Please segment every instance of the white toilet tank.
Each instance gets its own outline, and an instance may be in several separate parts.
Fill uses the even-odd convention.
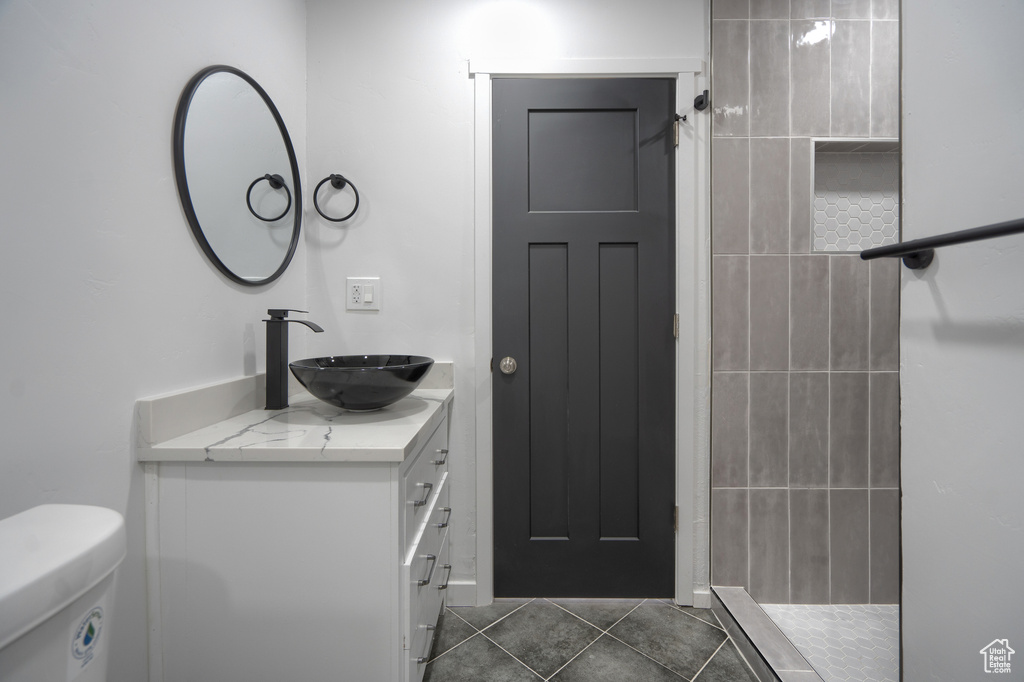
[[[103,682],[106,678],[113,606],[115,570],[125,556],[126,547],[124,521],[120,513],[101,507],[53,504],[39,506],[0,521],[0,682]]]

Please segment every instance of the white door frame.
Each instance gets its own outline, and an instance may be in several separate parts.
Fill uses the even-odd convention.
[[[494,77],[665,77],[677,79],[676,112],[688,118],[680,124],[679,146],[676,154],[677,306],[680,322],[677,350],[676,501],[679,507],[676,552],[676,603],[710,607],[709,551],[710,315],[709,146],[710,112],[694,112],[692,98],[706,87],[705,63],[699,58],[667,59],[581,60],[471,60],[468,71],[475,80],[474,110],[475,354],[476,568],[476,582],[452,583],[448,596],[453,605],[487,605],[493,600],[492,381],[490,363],[492,352],[492,219],[491,88]]]

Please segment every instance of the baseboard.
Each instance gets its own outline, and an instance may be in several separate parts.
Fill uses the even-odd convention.
[[[447,606],[479,606],[484,604],[477,604],[477,585],[475,580],[469,581],[450,581],[448,584],[446,602]]]
[[[712,596],[710,591],[697,591],[695,590],[693,594],[693,606],[696,608],[701,608],[708,609],[712,608],[713,604]]]

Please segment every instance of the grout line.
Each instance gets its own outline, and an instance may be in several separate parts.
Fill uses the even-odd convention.
[[[426,664],[428,665],[448,654],[467,642],[472,639],[481,634],[479,631],[475,632],[469,637],[434,657],[428,660]]]
[[[445,609],[446,612],[454,616],[474,630],[475,633],[479,633],[480,631],[468,621],[460,616],[454,611],[452,611],[451,607],[446,606]]]
[[[530,599],[530,600],[514,609],[508,613],[494,621],[485,627],[477,630],[481,633],[497,624],[536,600],[535,598]]]
[[[473,630],[473,634],[434,657],[427,662],[428,665],[434,661],[444,656],[475,637],[483,634],[483,630],[479,629],[450,608],[446,606],[445,610],[448,615],[454,616]],[[491,623],[483,629],[487,629],[506,618],[535,600],[535,598],[521,605],[512,611]],[[489,641],[494,641],[489,638],[485,637]]]
[[[846,369],[833,370],[825,369],[794,369],[791,373],[830,374],[899,374],[899,370],[880,369],[874,370]],[[738,374],[742,373],[753,374],[783,374],[788,373],[787,370],[757,370],[715,369],[714,374]]]
[[[897,491],[901,489],[897,486],[879,487],[870,488],[866,486],[836,486],[832,487],[823,485],[819,486],[807,485],[799,485],[789,488],[782,486],[716,486],[712,486],[714,490],[825,490],[827,489],[837,491],[843,490],[856,491],[867,491],[871,490],[886,491]]]
[[[723,641],[707,660],[704,663],[697,672],[691,680],[696,680],[708,665],[710,662],[718,653],[731,639],[728,633],[726,637]]]
[[[832,411],[832,320],[833,312],[832,308],[833,256],[827,254],[828,310],[828,362],[829,372],[827,376],[828,392],[826,419],[826,487],[826,531],[825,535],[827,555],[826,577],[827,595],[828,602],[832,603],[832,554],[831,531],[831,492],[832,452],[831,448],[832,440],[832,425],[831,421]],[[831,40],[830,42],[830,60],[831,58]]]
[[[874,62],[873,58],[875,37],[874,34],[874,26],[875,22],[872,17],[868,22],[869,35],[868,48],[868,71],[867,86],[868,104],[867,108],[868,120],[868,138],[872,137],[874,130],[873,103],[873,72]]]
[[[427,666],[475,637],[481,633],[470,623],[454,612],[449,607],[445,607],[446,615],[450,615],[454,617],[465,624],[473,630],[473,634],[454,645],[453,646],[427,661]]]
[[[584,647],[567,661],[553,673],[550,677],[546,678],[548,680],[552,679],[598,641],[608,633],[602,632],[598,637]]]
[[[867,379],[867,426],[866,430],[867,450],[867,470],[866,474],[867,500],[867,517],[866,521],[867,533],[866,541],[867,549],[867,602],[872,602],[872,530],[871,517],[872,448],[873,444],[871,424],[872,420],[872,379],[869,373]],[[867,364],[870,369],[872,363],[872,353],[873,347],[872,338],[873,302],[872,292],[874,283],[872,275],[875,268],[873,263],[868,263],[868,315]]]
[[[647,654],[619,638],[609,632],[606,636],[620,643],[663,668],[682,679],[689,679],[673,670],[660,661]],[[725,638],[729,638],[727,634]]]
[[[558,604],[552,601],[548,598],[544,598],[545,601],[594,628],[603,634],[607,632],[605,629],[587,620],[581,616]],[[620,621],[631,613],[644,602],[642,601],[632,608],[623,616],[617,620],[608,628],[609,630]]]

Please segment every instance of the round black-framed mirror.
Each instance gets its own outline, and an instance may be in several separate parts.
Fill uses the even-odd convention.
[[[245,286],[258,286],[272,282],[283,274],[295,253],[301,225],[301,184],[296,156],[285,123],[269,95],[252,77],[235,67],[215,64],[196,73],[184,88],[174,116],[173,149],[175,176],[179,197],[193,235],[208,258],[229,279]]]

